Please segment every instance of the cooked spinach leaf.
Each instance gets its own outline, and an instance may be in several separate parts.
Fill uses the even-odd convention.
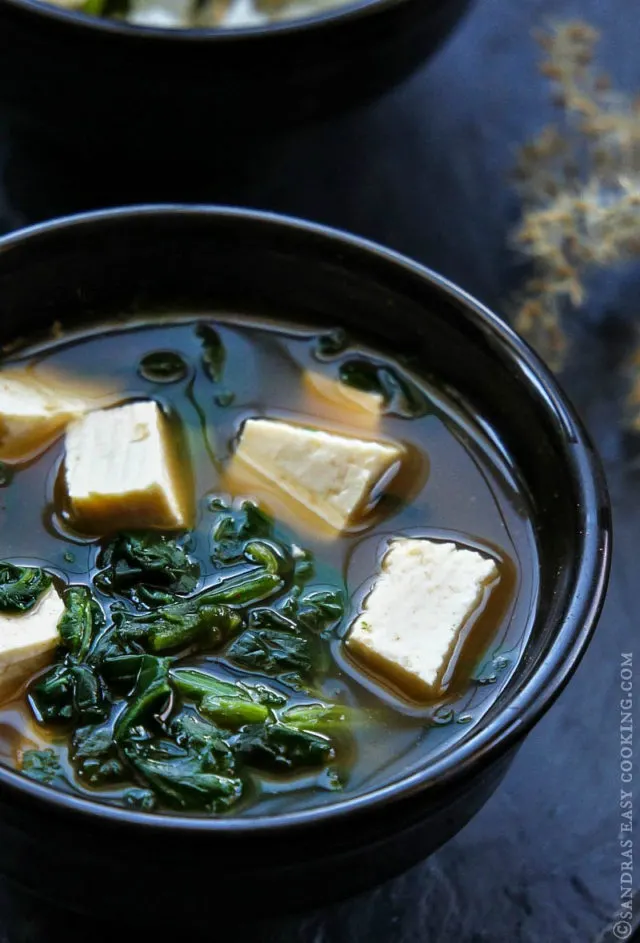
[[[245,607],[253,605],[279,593],[284,586],[284,582],[280,575],[265,570],[255,570],[249,573],[227,578],[203,593],[200,598],[210,604],[221,604],[229,606]]]
[[[344,616],[344,597],[340,591],[333,589],[318,589],[303,593],[293,591],[284,602],[281,608],[286,617],[295,622],[298,626],[320,635],[332,632]]]
[[[105,689],[99,674],[87,665],[76,665],[69,669],[73,682],[73,716],[79,723],[90,723],[104,719],[108,712],[108,707]]]
[[[209,672],[196,669],[178,667],[170,670],[170,679],[183,695],[192,699],[197,703],[202,703],[206,700],[214,701],[218,699],[226,701],[231,700],[252,703],[256,705],[271,708],[282,706],[288,701],[286,696],[263,684],[250,684],[245,681],[234,683],[220,680]],[[261,710],[260,715],[262,719],[266,719],[270,712]]]
[[[212,381],[217,383],[221,381],[224,370],[226,355],[225,349],[222,341],[217,331],[209,325],[205,324],[199,324],[196,329],[196,333],[202,343],[202,363],[206,374]]]
[[[297,626],[295,621],[283,613],[274,608],[261,606],[253,609],[250,613],[248,619],[249,627],[253,629],[265,629],[271,631],[280,631],[286,633],[297,634]]]
[[[228,657],[236,664],[244,668],[272,675],[279,675],[285,672],[301,677],[307,677],[311,674],[313,666],[309,639],[291,632],[268,628],[253,628],[245,631],[234,641],[228,650]]]
[[[87,664],[79,665],[64,663],[55,665],[33,683],[29,690],[28,698],[37,720],[43,723],[66,723],[70,721],[81,723],[91,723],[106,718],[108,711],[108,701],[103,683],[98,673]]]
[[[73,586],[65,592],[65,612],[60,622],[61,643],[57,662],[32,684],[27,696],[37,720],[68,729],[68,754],[79,780],[89,787],[121,787],[121,800],[127,807],[150,811],[158,807],[219,813],[241,799],[252,767],[288,772],[325,765],[330,774],[336,749],[342,750],[350,727],[347,710],[327,703],[292,705],[292,694],[320,678],[328,656],[327,637],[344,615],[343,595],[335,586],[318,585],[303,589],[315,570],[311,554],[274,535],[273,521],[251,502],[229,506],[217,498],[212,504],[214,581],[198,593],[193,592],[201,571],[187,551],[188,541],[156,534],[124,533],[111,540],[101,551],[95,585],[111,599],[107,618],[87,587]],[[180,661],[194,652],[218,655],[218,667],[210,671],[184,665]],[[32,763],[35,775],[49,776],[46,758]],[[230,663],[248,672],[237,680]],[[266,674],[278,678],[272,686],[259,679]]]
[[[109,700],[105,686],[96,665],[88,662],[92,644],[105,622],[103,613],[87,588],[82,586],[68,587],[64,595],[65,610],[58,624],[61,640],[61,661],[50,668],[31,685],[28,694],[29,701],[38,721],[44,723],[65,723],[71,721],[81,724],[95,723],[106,718],[109,708]]]
[[[65,664],[56,664],[30,686],[28,697],[31,707],[37,720],[43,723],[58,723],[72,720],[74,713],[74,682],[70,667]]]
[[[11,613],[28,611],[34,606],[44,591],[50,587],[52,582],[51,576],[41,568],[18,566],[8,562],[0,563],[0,611]]]
[[[162,652],[186,647],[198,642],[204,648],[215,650],[242,626],[241,616],[227,606],[211,604],[196,597],[188,602],[170,604],[139,616],[126,613],[118,613],[114,621],[117,627],[116,635],[121,641],[136,642],[154,652]]]
[[[152,607],[158,597],[153,594],[159,590],[182,595],[192,592],[196,585],[200,574],[200,566],[191,559],[185,549],[175,538],[150,532],[119,534],[105,546],[98,558],[98,566],[102,569],[94,578],[95,586],[105,594],[118,594]]]
[[[322,735],[298,729],[288,724],[278,722],[269,724],[245,726],[231,743],[237,756],[250,765],[275,770],[290,770],[325,765],[334,757],[332,742]]]
[[[194,749],[200,753],[203,749],[208,751],[217,772],[227,775],[234,775],[236,766],[235,757],[226,739],[228,732],[207,720],[191,709],[185,709],[170,722],[169,732],[179,746]]]
[[[136,728],[142,728],[153,713],[157,713],[166,706],[172,695],[172,689],[168,679],[169,663],[167,659],[146,655],[141,658],[140,665],[134,689],[126,707],[118,718],[114,731],[115,740],[120,741],[132,735]]]
[[[412,418],[423,415],[428,409],[427,399],[419,388],[389,368],[367,360],[354,358],[343,362],[340,367],[339,376],[342,382],[363,392],[380,394],[387,410],[405,418]]]
[[[110,783],[126,781],[127,775],[126,768],[119,755],[116,743],[114,739],[113,717],[106,724],[99,726],[89,726],[77,728],[74,733],[71,744],[71,756],[79,777],[94,787]]]
[[[132,743],[125,746],[125,753],[129,761],[138,772],[169,805],[184,810],[199,810],[218,812],[227,808],[241,797],[243,788],[242,780],[236,777],[221,775],[215,771],[215,761],[210,751],[183,750],[168,745],[153,743]]]
[[[149,812],[155,810],[157,803],[156,796],[152,790],[133,787],[124,791],[123,796],[123,801],[125,806],[133,810]]]
[[[316,704],[296,705],[284,711],[281,716],[283,722],[297,729],[321,733],[330,736],[339,735],[349,731],[355,722],[362,722],[366,717],[361,713],[339,704]]]
[[[294,571],[294,562],[290,553],[281,545],[273,541],[253,539],[247,542],[244,548],[243,555],[248,561],[262,566],[266,572],[279,575],[284,579],[288,578]]]
[[[200,593],[186,599],[180,598],[173,602],[159,606],[142,614],[134,614],[122,608],[114,613],[115,635],[120,642],[134,642],[158,652],[185,647],[195,642],[209,649],[216,649],[242,627],[242,617],[234,610],[245,608],[278,593],[285,584],[280,576],[263,568],[256,568],[223,578]],[[112,644],[114,640],[110,637],[102,641],[103,646]]]
[[[192,698],[199,704],[200,710],[204,715],[224,727],[236,728],[246,724],[262,723],[270,717],[269,710],[260,699],[251,689],[241,684],[231,684],[226,681],[222,681],[207,672],[188,668],[177,668],[170,672],[171,679],[182,693]]]
[[[62,645],[75,660],[82,661],[87,655],[93,639],[96,633],[104,624],[104,617],[101,609],[93,599],[88,589],[83,586],[73,586],[68,588],[64,594],[65,611],[58,624]]]
[[[112,723],[101,726],[89,726],[77,728],[72,739],[72,756],[76,758],[103,757],[110,751],[113,745],[114,736]]]
[[[244,687],[248,689],[253,700],[272,708],[282,707],[287,701],[287,696],[263,684],[249,684],[245,682]]]
[[[220,680],[210,673],[196,669],[178,667],[170,670],[170,678],[181,693],[197,701],[205,697],[245,697],[245,691],[240,685]]]
[[[31,779],[49,786],[56,778],[64,774],[57,755],[54,750],[50,749],[38,750],[26,750],[22,755],[20,769],[23,774]]]
[[[248,500],[243,500],[239,506],[229,505],[220,498],[215,498],[210,501],[209,508],[216,512],[212,527],[212,561],[220,566],[242,560],[247,541],[262,539],[273,539],[273,520],[253,502]]]
[[[262,723],[268,719],[270,711],[264,705],[239,697],[208,696],[201,701],[199,708],[202,714],[225,727],[234,729],[247,724]]]
[[[312,554],[308,551],[294,545],[292,548],[292,555],[294,559],[294,583],[300,585],[307,581],[314,575],[315,569]]]
[[[192,669],[177,669],[171,671],[170,678],[182,693],[198,702],[201,713],[224,727],[235,728],[244,724],[265,722],[270,716],[268,708],[258,700],[253,700],[251,690],[243,685],[221,681],[209,673]]]
[[[129,692],[135,684],[145,655],[141,653],[126,653],[123,647],[112,636],[104,636],[103,646],[96,654],[96,660],[99,661],[102,675],[109,686],[119,691]]]

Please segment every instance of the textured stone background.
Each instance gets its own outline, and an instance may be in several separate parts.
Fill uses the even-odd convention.
[[[553,117],[546,86],[537,73],[531,29],[550,20],[581,16],[603,29],[602,61],[622,85],[640,90],[640,0],[477,0],[477,5],[445,49],[410,82],[367,110],[303,132],[261,153],[251,173],[223,180],[215,176],[195,194],[186,181],[172,179],[110,191],[105,180],[91,192],[76,181],[77,169],[33,172],[0,126],[6,180],[0,206],[3,229],[68,210],[147,199],[193,199],[235,202],[288,212],[346,228],[385,243],[431,265],[500,311],[521,274],[505,243],[508,230],[518,215],[518,203],[507,182],[515,147]],[[362,897],[301,920],[291,920],[248,933],[246,939],[311,943],[501,943],[596,943],[615,912],[619,881],[618,834],[619,653],[631,650],[638,635],[638,540],[640,536],[640,450],[630,449],[618,425],[619,361],[628,348],[633,307],[640,319],[636,276],[627,277],[600,287],[599,302],[576,337],[573,362],[564,380],[603,452],[614,502],[616,533],[615,561],[607,606],[593,644],[566,692],[525,743],[501,789],[471,824],[435,856],[397,880]],[[25,901],[0,883],[0,943],[49,943],[65,928],[69,940],[129,939],[126,928],[92,926]]]

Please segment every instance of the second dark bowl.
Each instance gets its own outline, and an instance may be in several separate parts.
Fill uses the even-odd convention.
[[[165,30],[141,28],[78,14],[34,0],[0,0],[0,107],[8,109],[18,127],[78,155],[91,152],[95,161],[112,160],[111,173],[133,161],[214,163],[220,152],[250,150],[258,137],[273,134],[317,117],[336,113],[372,97],[401,81],[432,53],[452,29],[472,0],[362,0],[308,19],[240,30]]]

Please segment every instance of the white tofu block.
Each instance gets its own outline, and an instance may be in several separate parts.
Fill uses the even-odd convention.
[[[393,683],[410,697],[421,698],[438,693],[441,679],[449,667],[459,635],[483,599],[488,587],[497,581],[499,574],[496,563],[475,550],[460,548],[454,543],[415,538],[400,538],[393,541],[382,562],[382,571],[365,601],[364,610],[353,623],[346,643],[351,652],[376,672]]]
[[[48,662],[50,655],[59,644],[60,638],[57,625],[65,609],[63,601],[52,585],[29,611],[14,614],[0,613],[0,698],[11,694],[13,689]]]
[[[69,422],[85,414],[89,410],[105,405],[106,391],[99,388],[94,384],[52,373],[22,368],[8,368],[0,373],[0,461],[26,461],[48,446],[62,432]]]
[[[402,448],[394,444],[362,439],[299,426],[276,420],[256,419],[245,422],[235,457],[275,483],[282,490],[338,530],[343,530],[366,504],[373,489],[385,473],[403,457]]]
[[[189,527],[192,514],[192,503],[189,487],[190,476],[187,462],[179,456],[177,446],[172,440],[168,421],[154,401],[148,400],[126,404],[120,407],[92,412],[69,426],[66,435],[65,478],[71,516],[74,524],[84,532],[100,534],[131,528],[180,529]]]
[[[380,393],[365,392],[319,372],[306,371],[303,376],[303,386],[307,395],[307,400],[312,409],[318,408],[321,414],[347,422],[351,422],[368,429],[375,429],[379,424],[384,398]]]

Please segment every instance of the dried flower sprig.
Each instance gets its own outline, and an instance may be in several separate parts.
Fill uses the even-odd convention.
[[[587,297],[587,279],[592,272],[640,257],[640,101],[612,89],[610,80],[595,69],[592,56],[600,34],[586,23],[572,22],[554,26],[550,31],[536,36],[545,54],[540,70],[552,81],[555,102],[563,109],[559,124],[545,128],[536,138],[520,149],[517,161],[517,184],[523,203],[523,216],[513,238],[517,248],[529,258],[533,271],[516,303],[515,326],[532,341],[554,368],[561,367],[567,352],[566,323],[571,314],[582,307]],[[640,350],[633,373],[636,379],[629,402],[637,414],[634,420],[640,431]]]

